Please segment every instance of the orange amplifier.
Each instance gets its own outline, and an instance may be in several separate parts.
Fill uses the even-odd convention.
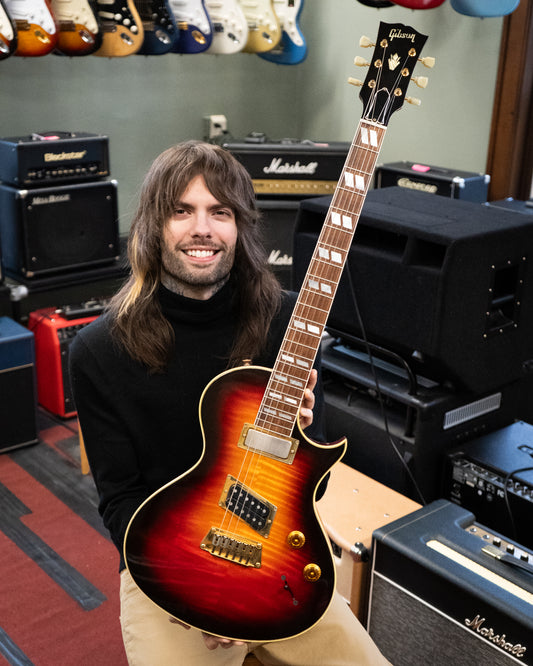
[[[97,318],[103,308],[100,301],[93,301],[77,306],[66,306],[62,308],[45,308],[30,312],[28,327],[34,334],[37,379],[38,403],[54,414],[62,417],[69,418],[76,415],[68,371],[69,349],[71,342],[80,329]]]
[[[337,578],[337,589],[350,605],[351,609],[363,625],[366,620],[368,605],[371,562],[370,552],[372,545],[372,535],[375,530],[403,516],[419,509],[421,505],[341,462],[333,467],[325,495],[317,502],[318,512],[332,544],[335,558]]]

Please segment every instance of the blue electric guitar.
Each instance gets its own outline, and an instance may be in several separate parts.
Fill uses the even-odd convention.
[[[264,52],[258,53],[261,58],[277,64],[290,65],[295,65],[301,63],[307,57],[307,45],[299,24],[301,12],[303,8],[304,0],[273,0],[273,7],[279,21],[282,31],[281,40],[272,50]]]
[[[213,27],[205,6],[204,0],[169,0],[169,6],[172,12],[178,31],[178,37],[170,51],[174,53],[191,54],[202,53],[208,49],[211,44],[213,37]]]
[[[178,30],[171,10],[167,0],[135,0],[135,5],[139,14],[144,30],[144,37],[142,45],[136,54],[147,55],[160,55],[170,52],[178,39]]]
[[[520,0],[451,0],[451,5],[454,10],[464,15],[475,17],[483,18],[504,16],[513,12],[518,7]]]

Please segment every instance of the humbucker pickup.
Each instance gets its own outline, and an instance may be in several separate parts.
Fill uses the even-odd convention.
[[[219,501],[219,506],[230,511],[243,520],[253,529],[262,536],[268,537],[277,508],[272,504],[239,481],[231,475],[228,475],[222,495]]]

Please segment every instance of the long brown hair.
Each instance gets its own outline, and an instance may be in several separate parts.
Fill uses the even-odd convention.
[[[109,304],[115,336],[132,358],[141,362],[155,372],[162,372],[168,363],[174,342],[173,330],[161,311],[157,295],[160,282],[161,258],[161,241],[163,229],[190,181],[197,175],[202,175],[208,188],[215,198],[234,211],[238,232],[232,278],[237,287],[237,308],[240,317],[237,336],[227,366],[239,364],[245,358],[253,359],[265,345],[268,328],[281,300],[281,286],[268,265],[259,222],[260,217],[250,176],[241,163],[222,147],[197,141],[187,141],[165,151],[154,160],[144,180],[137,209],[132,222],[128,242],[128,256],[131,268],[130,277]]]

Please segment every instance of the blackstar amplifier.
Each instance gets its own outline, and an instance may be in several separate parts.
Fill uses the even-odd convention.
[[[479,521],[533,549],[533,430],[533,425],[520,421],[464,444],[448,454],[445,485],[445,497],[475,513]]]
[[[404,161],[380,165],[376,168],[374,183],[376,188],[399,186],[405,188],[448,197],[482,203],[486,202],[490,180],[490,175],[451,169]]]
[[[0,234],[4,266],[6,275],[31,279],[81,269],[106,265],[115,262],[120,253],[118,226],[117,197],[117,185],[115,181],[96,181],[45,188],[19,189],[0,183]]]
[[[533,552],[482,525],[471,512],[441,498],[419,510],[375,530],[368,626],[369,633],[383,654],[396,666],[447,666],[463,664],[509,666],[516,664],[533,664]]]
[[[79,330],[97,318],[103,307],[99,302],[95,301],[77,306],[67,306],[58,309],[52,308],[46,308],[30,313],[28,327],[35,337],[35,349],[37,377],[38,400],[41,405],[54,414],[67,418],[73,417],[76,413],[68,371],[69,353],[70,345]]]
[[[41,187],[59,182],[82,181],[109,176],[108,136],[81,132],[44,132],[24,136],[0,138],[0,180],[21,187]]]
[[[37,412],[37,392],[35,374],[35,350],[33,333],[13,320],[9,317],[0,317],[0,452],[6,451],[38,443]]]
[[[313,141],[285,139],[278,142],[246,141],[223,144],[244,165],[252,177],[255,191],[260,196],[290,196],[299,198],[333,193],[336,186],[351,144],[343,142],[317,142]]]

